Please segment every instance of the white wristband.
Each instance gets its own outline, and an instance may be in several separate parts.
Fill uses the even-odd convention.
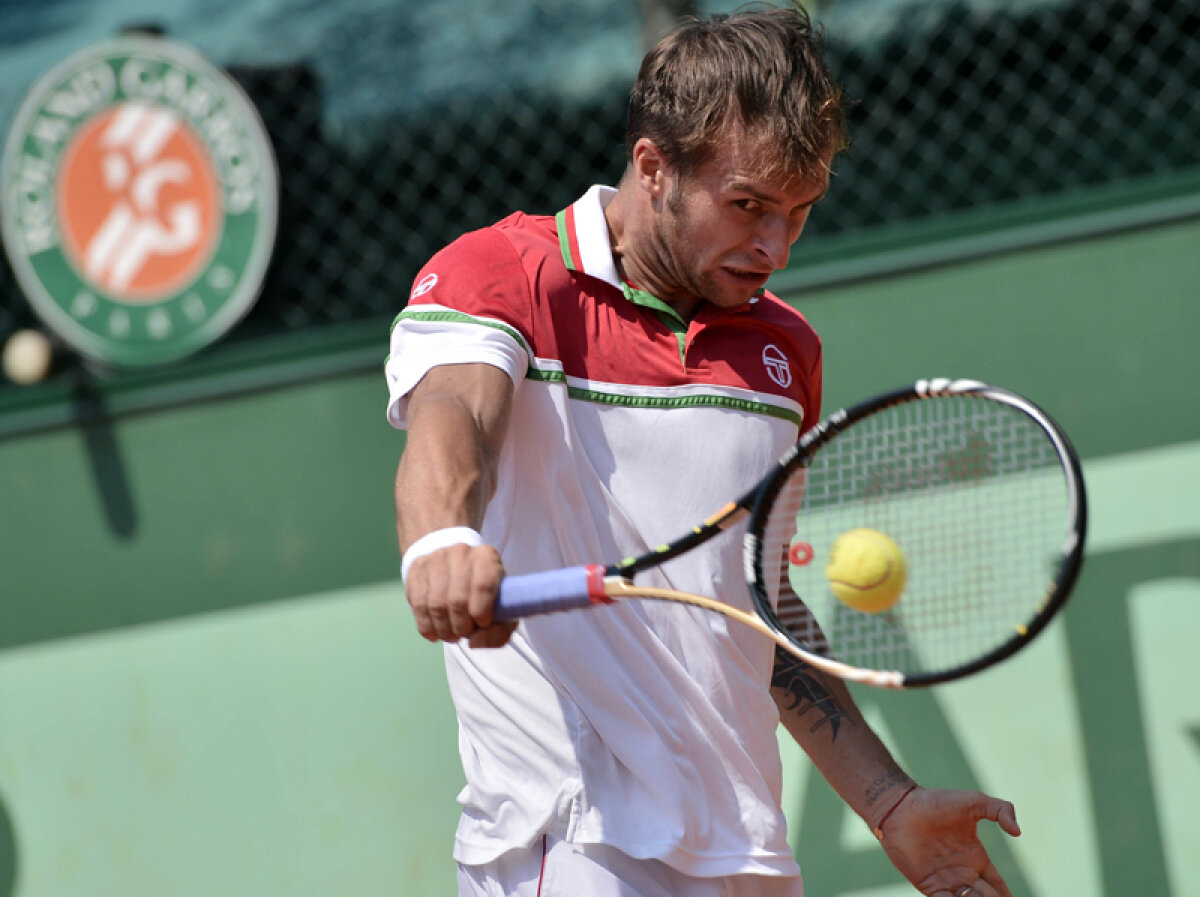
[[[406,583],[411,566],[418,559],[451,545],[465,544],[471,547],[477,547],[483,544],[482,536],[474,529],[464,526],[454,526],[432,531],[418,539],[404,552],[402,560],[402,582]]]

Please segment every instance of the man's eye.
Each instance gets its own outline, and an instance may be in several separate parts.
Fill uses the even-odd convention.
[[[736,207],[745,211],[755,211],[759,209],[759,204],[756,200],[750,199],[741,199],[733,201]]]

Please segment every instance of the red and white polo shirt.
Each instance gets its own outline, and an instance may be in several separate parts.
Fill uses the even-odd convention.
[[[802,315],[767,292],[734,311],[705,306],[688,322],[657,299],[620,281],[614,263],[603,209],[615,191],[596,187],[555,217],[515,214],[491,227],[469,233],[438,253],[418,275],[409,305],[395,320],[387,366],[390,423],[403,429],[407,395],[430,368],[441,364],[488,363],[509,373],[515,388],[512,418],[481,534],[500,551],[510,574],[635,556],[686,531],[753,484],[820,413],[821,343]],[[633,601],[525,620],[508,646],[494,651],[447,645],[445,662],[460,724],[460,751],[467,780],[455,856],[466,864],[483,863],[553,827],[571,842],[610,844],[636,857],[655,857],[693,875],[797,874],[780,808],[781,770],[775,732],[779,715],[768,692],[773,660],[772,642],[718,614],[662,602]],[[638,581],[713,596],[749,609],[751,602],[742,577],[741,533],[731,531]]]

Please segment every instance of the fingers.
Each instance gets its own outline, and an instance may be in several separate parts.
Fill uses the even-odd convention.
[[[987,880],[986,873],[976,878],[969,884],[960,884],[948,887],[942,887],[932,892],[931,897],[1011,897],[1010,892],[1001,880],[998,887]]]
[[[1007,834],[1015,837],[1021,835],[1021,830],[1016,818],[1015,806],[1010,802],[978,792],[964,792],[970,799],[968,812],[978,820],[987,819],[997,823]]]
[[[934,897],[1011,897],[1011,893],[978,837],[977,824],[985,819],[996,822],[1008,835],[1020,835],[1013,804],[970,790],[919,789],[893,816],[885,832],[883,847],[897,867],[924,894]]]
[[[476,630],[469,638],[468,643],[473,648],[490,648],[499,647],[506,644],[518,624],[514,621],[507,623],[497,623],[487,627]]]
[[[453,545],[418,559],[409,570],[406,592],[419,634],[431,641],[455,641],[469,636],[473,647],[495,647],[506,643],[516,624],[492,624],[491,615],[503,570],[498,553],[489,546],[469,547],[465,545]]]
[[[1008,834],[1015,837],[1021,835],[1021,830],[1016,818],[1015,807],[1010,802],[990,797],[986,814],[988,818],[994,821]]]
[[[974,886],[977,892],[986,897],[1011,897],[1011,893],[1007,885],[994,865],[990,862]]]
[[[940,871],[939,876],[941,883],[920,889],[931,897],[1012,897],[1011,893],[993,864],[988,862],[982,872],[977,873],[969,867],[946,868]]]
[[[1011,897],[1011,892],[995,866],[985,854],[986,865],[978,875],[975,881],[970,883],[971,890],[965,893],[962,897],[971,897],[975,895],[982,897]],[[1015,808],[1011,802],[983,795],[984,804],[981,816],[995,822],[1008,834],[1015,837],[1022,833],[1016,819]],[[956,897],[962,889],[956,889]]]

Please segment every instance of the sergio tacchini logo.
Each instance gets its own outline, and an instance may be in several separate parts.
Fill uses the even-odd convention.
[[[762,360],[766,371],[771,380],[781,387],[786,388],[792,384],[792,376],[786,355],[775,344],[769,344],[764,347],[762,354]]]
[[[120,367],[148,366],[179,359],[213,342],[241,318],[256,300],[273,246],[277,222],[278,182],[274,159],[264,127],[248,98],[231,78],[190,49],[157,37],[127,36],[88,47],[63,62],[36,82],[17,114],[0,162],[0,218],[5,246],[21,288],[43,321],[77,350],[101,362]]]

